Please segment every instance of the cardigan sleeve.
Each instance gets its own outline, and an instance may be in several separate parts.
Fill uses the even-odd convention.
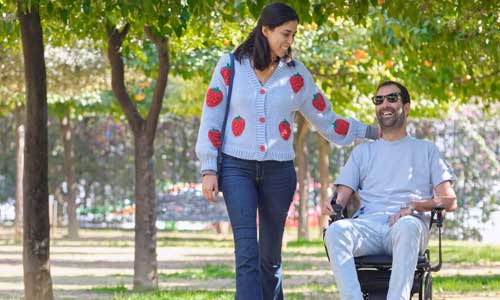
[[[371,132],[366,124],[360,122],[353,118],[344,118],[336,114],[332,109],[331,103],[328,99],[321,91],[314,82],[310,73],[302,64],[298,63],[297,67],[304,78],[304,87],[299,96],[301,96],[299,110],[310,123],[315,127],[321,135],[331,142],[341,145],[346,145],[351,143],[357,138],[371,137],[368,136]]]
[[[230,73],[230,59],[228,53],[219,59],[214,71],[203,102],[202,115],[195,149],[198,158],[201,164],[201,171],[208,170],[217,170],[217,150],[221,145],[221,137],[222,127],[227,99],[227,91],[229,83]]]

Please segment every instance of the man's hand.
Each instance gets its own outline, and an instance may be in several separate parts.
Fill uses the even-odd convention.
[[[218,180],[216,175],[208,174],[203,176],[202,181],[202,190],[203,194],[208,201],[213,202],[217,202],[217,200],[215,196],[218,194]]]
[[[399,212],[392,216],[389,222],[389,226],[391,226],[394,224],[401,218],[408,215],[412,215],[413,213],[413,209],[409,207],[407,208],[402,208]]]
[[[331,201],[325,201],[325,202],[322,209],[322,214],[324,215],[331,216],[334,212],[333,208],[330,202]]]

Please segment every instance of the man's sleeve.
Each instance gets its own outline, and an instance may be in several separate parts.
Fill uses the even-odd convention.
[[[451,181],[452,183],[456,181],[456,176],[452,168],[448,164],[444,158],[435,145],[432,145],[431,151],[430,155],[431,155],[430,159],[431,167],[430,165],[431,175],[431,182],[434,188],[441,183],[445,181]]]
[[[360,173],[361,151],[360,146],[355,147],[352,152],[346,164],[342,168],[338,177],[335,182],[335,185],[344,185],[349,187],[355,192],[357,192],[359,188],[360,178]]]

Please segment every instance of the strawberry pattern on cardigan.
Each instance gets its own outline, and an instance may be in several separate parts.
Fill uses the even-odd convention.
[[[235,60],[235,74],[227,127],[231,126],[231,130],[226,129],[221,152],[243,159],[260,161],[269,160],[285,161],[294,159],[295,155],[293,145],[294,114],[300,111],[310,123],[328,140],[340,145],[350,144],[357,138],[364,138],[367,133],[367,125],[352,118],[342,118],[332,111],[331,104],[315,84],[310,73],[300,61],[295,60],[295,66],[291,67],[281,61],[264,86],[260,83],[254,71],[248,58],[244,57],[241,63]],[[201,170],[217,170],[217,147],[220,147],[220,136],[225,110],[230,71],[229,67],[230,59],[228,54],[221,57],[213,73],[203,106],[201,121],[196,146],[196,152],[201,164]]]

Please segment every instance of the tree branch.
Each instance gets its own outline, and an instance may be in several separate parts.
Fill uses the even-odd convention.
[[[138,132],[143,125],[144,121],[136,107],[134,106],[126,89],[125,83],[124,66],[121,50],[122,44],[128,32],[130,26],[127,23],[121,32],[113,25],[106,23],[106,30],[108,38],[108,57],[111,67],[111,82],[113,93],[122,109],[134,134]]]
[[[157,50],[158,58],[159,62],[156,86],[152,98],[152,103],[147,117],[146,126],[146,133],[148,138],[152,142],[155,136],[160,112],[162,108],[165,92],[167,85],[170,66],[169,62],[168,37],[159,38],[153,34],[149,26],[145,26],[145,33],[149,40],[150,40],[154,43]]]
[[[492,77],[493,77],[500,74],[500,69],[492,72],[493,73],[486,74],[479,76],[467,78],[461,77],[456,77],[455,79],[455,83],[458,85],[460,85],[470,81],[478,81]]]

